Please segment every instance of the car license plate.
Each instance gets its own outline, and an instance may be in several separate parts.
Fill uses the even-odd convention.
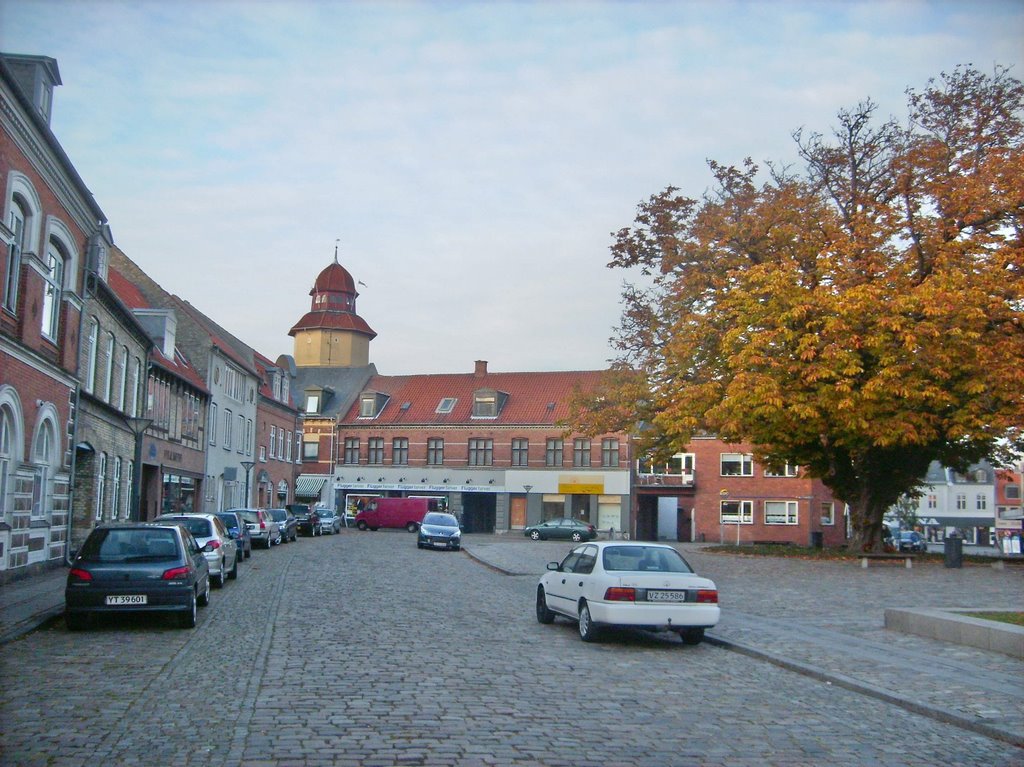
[[[648,601],[679,602],[685,602],[687,598],[687,591],[654,590],[649,590],[647,594]]]
[[[432,542],[432,545],[436,547],[444,547],[446,548],[449,542],[445,541],[436,540]]]
[[[140,595],[110,595],[106,597],[106,605],[110,606],[125,605],[143,605],[147,604],[147,595],[142,594]]]

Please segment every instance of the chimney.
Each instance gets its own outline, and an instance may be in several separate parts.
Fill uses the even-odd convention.
[[[476,360],[475,363],[475,367],[474,376],[477,378],[484,378],[487,374],[487,361],[483,360]]]

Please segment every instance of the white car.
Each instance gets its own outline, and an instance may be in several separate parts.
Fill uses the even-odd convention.
[[[558,614],[578,622],[580,636],[585,642],[595,641],[602,626],[625,626],[650,630],[667,630],[677,632],[685,644],[696,645],[702,641],[705,630],[717,624],[720,616],[717,587],[711,580],[698,576],[678,552],[670,546],[646,542],[596,541],[575,546],[561,563],[551,562],[538,584],[536,598],[536,616],[539,623],[550,624]]]

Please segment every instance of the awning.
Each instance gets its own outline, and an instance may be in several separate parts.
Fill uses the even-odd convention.
[[[319,498],[322,488],[328,477],[324,475],[303,474],[298,477],[296,481],[295,492],[295,497],[312,498]]]
[[[924,515],[917,518],[917,523],[922,525],[931,526],[964,527],[994,527],[995,522],[994,517],[976,517],[942,516]]]

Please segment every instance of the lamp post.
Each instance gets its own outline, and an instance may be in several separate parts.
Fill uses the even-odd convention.
[[[126,420],[135,440],[134,467],[132,478],[131,497],[130,504],[132,521],[142,521],[141,499],[143,434],[153,422],[153,419],[133,416],[128,416]]]
[[[255,465],[255,461],[243,461],[239,462],[245,471],[245,495],[243,505],[246,509],[250,506],[249,499],[249,490],[250,472]]]

